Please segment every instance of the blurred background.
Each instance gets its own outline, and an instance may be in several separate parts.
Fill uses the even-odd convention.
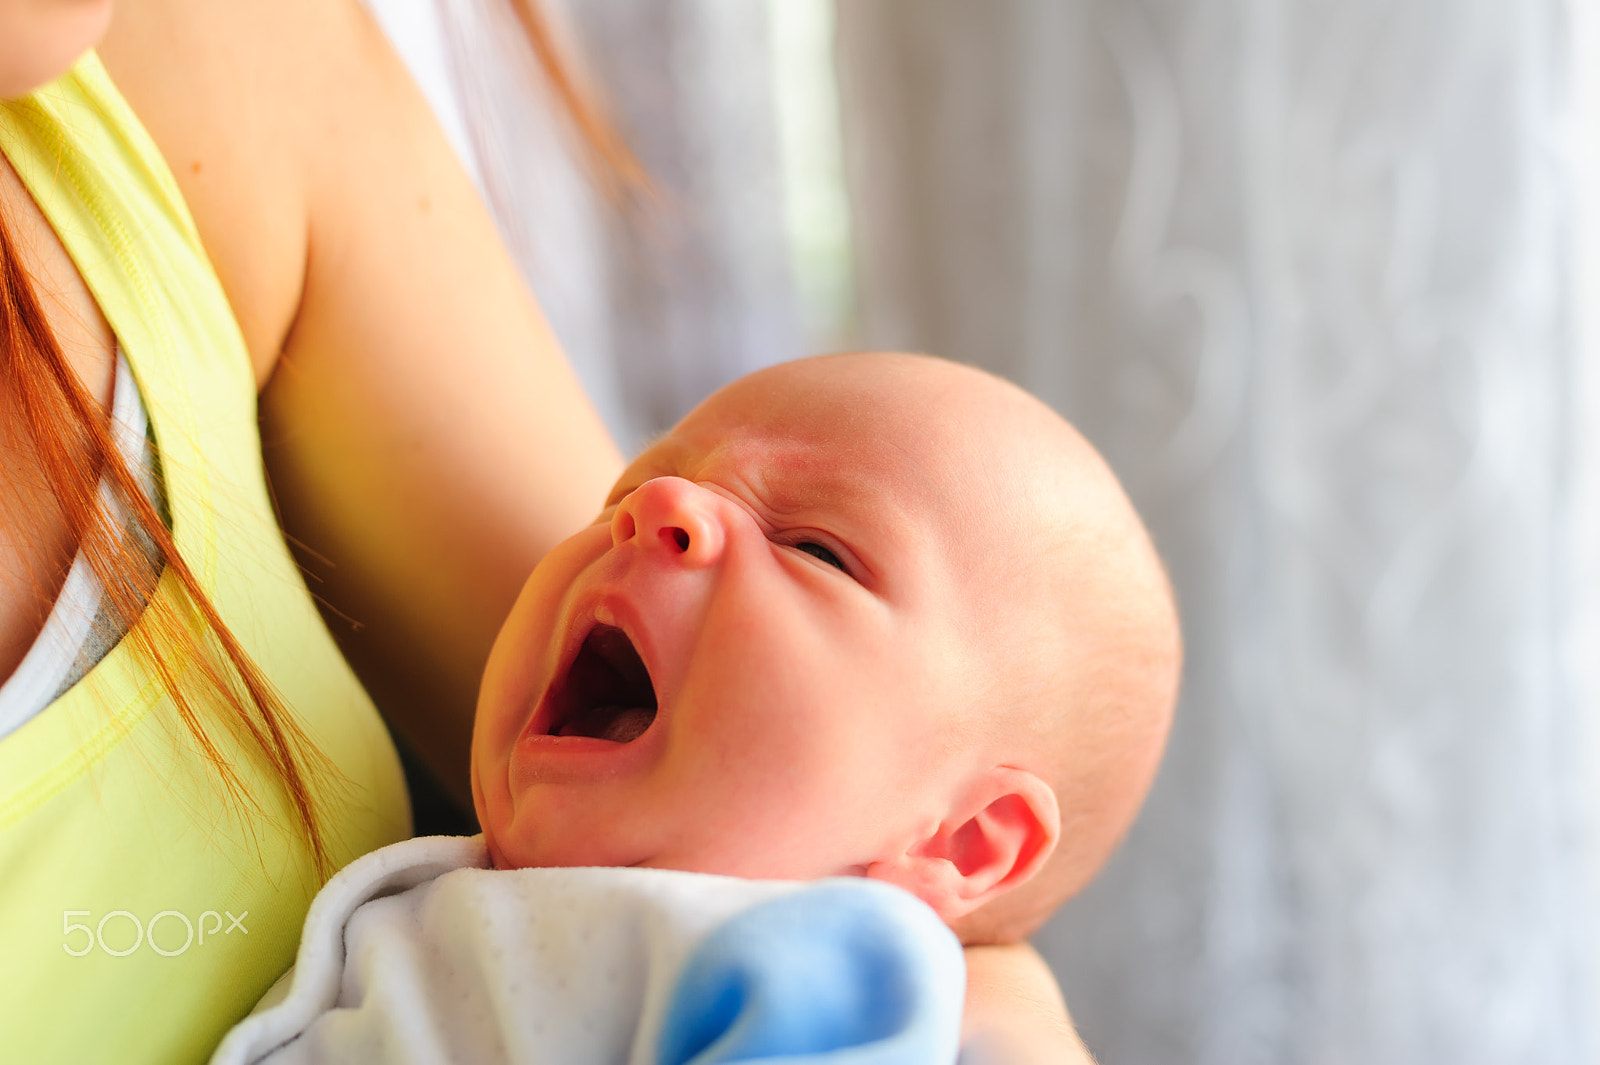
[[[1600,515],[1595,251],[1600,248],[1600,21],[1578,0],[588,0],[543,4],[658,188],[656,201],[620,211],[598,188],[505,0],[369,0],[428,94],[616,437],[632,450],[732,376],[807,352],[865,346],[926,350],[986,367],[1029,387],[1081,427],[1122,478],[1174,574],[1189,644],[1184,693],[1166,762],[1140,820],[1109,868],[1039,936],[1087,1042],[1104,1063],[1579,1063],[1600,1061],[1600,732]]]

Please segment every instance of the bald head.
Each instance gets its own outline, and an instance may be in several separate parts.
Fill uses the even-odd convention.
[[[917,355],[872,352],[783,364],[746,380],[751,387],[811,396],[847,421],[871,421],[876,441],[892,440],[948,502],[950,562],[968,593],[961,597],[963,643],[988,662],[968,700],[972,712],[958,740],[964,745],[980,739],[998,761],[1038,774],[1054,791],[1061,811],[1061,840],[1043,868],[1030,879],[955,923],[965,942],[1006,942],[1025,938],[1102,866],[1133,820],[1156,772],[1177,693],[1182,644],[1170,585],[1147,532],[1113,474],[1088,442],[1048,406],[1010,383],[971,367]]]
[[[692,496],[720,514],[757,517],[773,543],[829,560],[850,579],[819,584],[810,569],[793,570],[807,595],[791,603],[772,592],[749,604],[758,613],[799,612],[785,656],[760,678],[759,707],[789,696],[798,714],[816,706],[849,707],[845,736],[827,758],[834,777],[869,778],[864,789],[831,786],[815,798],[814,822],[850,822],[839,868],[872,868],[910,851],[900,882],[931,902],[944,867],[970,865],[963,856],[926,863],[929,823],[960,825],[983,815],[963,808],[988,780],[1014,780],[1043,810],[999,878],[939,909],[967,943],[1010,941],[1025,937],[1101,866],[1131,822],[1154,776],[1175,700],[1181,648],[1171,593],[1150,539],[1110,470],[1090,445],[1051,409],[1019,388],[975,368],[918,355],[874,353],[828,356],[781,364],[739,379],[710,398],[630,466],[612,496],[620,504],[654,478],[679,478],[716,496]],[[755,614],[745,615],[716,678],[724,686],[751,662]],[[825,679],[832,687],[809,702],[799,696]],[[838,798],[861,791],[847,816]],[[846,625],[854,625],[849,641],[834,642]],[[736,584],[731,561],[723,586]],[[876,760],[861,771],[862,750]]]
[[[1006,590],[998,615],[976,619],[998,666],[992,686],[974,702],[997,758],[1039,774],[1055,792],[1061,812],[1061,838],[1054,852],[1037,875],[956,923],[964,943],[1018,941],[1031,933],[1099,870],[1133,821],[1155,775],[1170,725],[1179,681],[1181,642],[1171,586],[1147,532],[1108,465],[1081,435],[1049,407],[1014,385],[968,367],[946,369],[967,439],[980,441],[984,452],[966,457],[982,467],[995,522],[1008,525],[1010,552],[994,552],[983,576]]]

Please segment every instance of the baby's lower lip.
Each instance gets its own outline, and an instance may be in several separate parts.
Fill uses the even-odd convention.
[[[654,730],[628,743],[587,736],[557,736],[538,731],[531,722],[518,739],[511,754],[511,773],[514,783],[576,781],[616,777],[648,762],[655,754]]]
[[[597,737],[583,736],[563,736],[547,734],[537,731],[531,725],[518,740],[518,747],[526,746],[543,752],[564,753],[568,752],[575,753],[590,751],[602,752],[623,748],[629,744]]]

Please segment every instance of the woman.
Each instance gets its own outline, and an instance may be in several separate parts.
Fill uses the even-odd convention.
[[[373,25],[354,0],[125,0],[0,0],[0,211],[4,281],[0,293],[0,662],[0,939],[7,957],[0,984],[8,1050],[27,1060],[197,1061],[291,961],[306,903],[329,869],[409,831],[403,784],[384,730],[319,620],[276,526],[273,509],[317,572],[316,595],[357,623],[340,644],[401,733],[444,781],[464,781],[472,695],[487,646],[523,577],[546,548],[591,516],[621,463],[421,99]],[[1061,1062],[1081,1053],[1047,974],[1030,951],[973,951],[969,1030],[1003,1060]]]

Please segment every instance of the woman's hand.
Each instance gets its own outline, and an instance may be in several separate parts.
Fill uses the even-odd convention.
[[[1093,1058],[1077,1036],[1055,979],[1043,960],[1029,945],[969,947],[965,950],[968,982],[963,1028],[961,1065],[1093,1065]]]

